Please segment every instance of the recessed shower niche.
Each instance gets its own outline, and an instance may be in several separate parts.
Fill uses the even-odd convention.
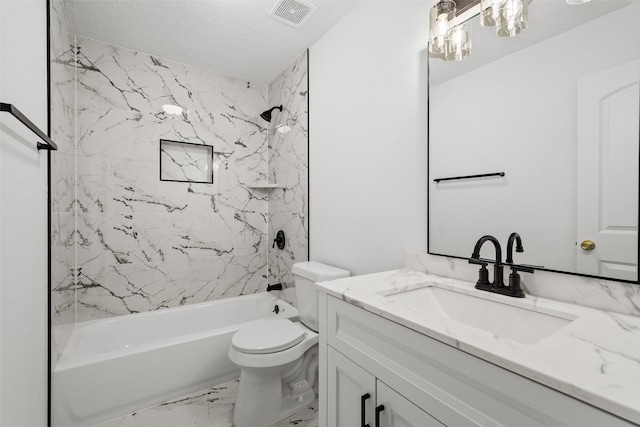
[[[187,182],[213,184],[214,180],[214,169],[213,158],[214,150],[213,146],[160,139],[160,156],[159,160],[160,176],[160,181]]]

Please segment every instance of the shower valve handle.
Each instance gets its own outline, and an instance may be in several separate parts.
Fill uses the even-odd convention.
[[[285,245],[285,235],[283,231],[279,230],[276,235],[276,237],[272,246],[273,249],[277,244],[278,249],[284,249]]]

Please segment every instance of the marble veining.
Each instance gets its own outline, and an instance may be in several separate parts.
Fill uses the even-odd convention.
[[[53,125],[55,139],[63,142],[53,161],[52,279],[53,325],[58,325],[138,312],[263,291],[268,283],[292,284],[291,264],[308,258],[307,190],[308,162],[307,55],[306,51],[268,87],[223,76],[205,70],[73,35],[61,0],[52,3],[54,27],[52,45]],[[159,145],[161,139],[213,146],[212,183],[159,181]],[[202,158],[181,156],[189,165],[171,161],[164,171],[172,178],[202,176],[205,168]],[[271,105],[282,104],[285,111],[275,115],[270,125],[258,116]],[[287,246],[282,252],[270,246],[278,229],[286,230]],[[189,112],[176,116],[164,113],[163,104],[179,105]],[[280,187],[269,190],[249,188],[254,183],[277,181]]]
[[[51,93],[51,136],[58,146],[58,150],[51,155],[51,253],[52,263],[51,267],[52,291],[51,309],[54,314],[53,321],[58,324],[74,323],[76,314],[74,301],[76,288],[75,261],[75,181],[75,67],[76,53],[73,26],[66,9],[66,3],[60,0],[51,0],[50,5],[50,54],[51,58],[50,69]]]
[[[640,422],[640,317],[605,311],[557,301],[538,296],[518,299],[476,290],[472,283],[411,269],[404,269],[319,283],[318,288],[324,292],[490,362],[636,423]],[[500,300],[509,305],[543,313],[568,313],[569,323],[533,344],[525,344],[455,321],[439,310],[413,307],[396,300],[392,294],[429,285],[434,283],[443,288],[482,298]]]
[[[218,75],[208,71],[79,37],[58,41],[57,68],[76,78],[60,79],[75,87],[75,99],[59,97],[61,104],[75,106],[76,134],[62,152],[54,171],[62,183],[54,188],[58,221],[54,220],[54,324],[60,324],[139,312],[261,291],[266,287],[267,263],[268,198],[246,188],[244,184],[266,179],[268,171],[267,150],[268,129],[258,115],[267,107],[267,87]],[[211,173],[214,179],[212,184],[161,181],[158,158],[160,138],[215,147]],[[178,105],[188,110],[189,115],[169,116],[161,109],[164,104]],[[66,129],[74,127],[60,119],[57,128]]]
[[[148,426],[161,427],[191,426],[206,427],[233,427],[233,411],[239,383],[237,379],[230,382],[178,399],[122,417],[99,424],[97,427],[144,427]],[[289,426],[308,427],[318,427],[317,409],[309,408],[274,425],[273,427],[285,427]]]
[[[283,111],[274,110],[269,127],[269,174],[268,181],[277,184],[276,188],[269,190],[269,213],[268,230],[269,242],[273,242],[278,230],[283,230],[287,238],[284,250],[268,246],[269,253],[268,276],[270,283],[281,283],[285,286],[293,286],[293,280],[291,272],[294,263],[308,260],[308,96],[308,52],[305,51],[269,85],[269,106],[283,105]]]

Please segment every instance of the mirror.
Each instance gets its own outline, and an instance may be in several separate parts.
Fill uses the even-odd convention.
[[[578,6],[569,6],[563,1],[536,0],[529,5],[529,26],[522,34],[511,38],[496,38],[495,29],[480,26],[478,14],[471,19],[473,48],[470,57],[460,62],[447,62],[437,58],[429,58],[429,253],[469,259],[477,239],[487,234],[497,237],[505,248],[510,232],[519,232],[526,252],[514,254],[514,263],[535,265],[542,269],[633,282],[638,282],[638,217],[640,1],[595,0]],[[464,179],[436,180],[494,173],[498,175]],[[494,259],[493,248],[481,256]]]

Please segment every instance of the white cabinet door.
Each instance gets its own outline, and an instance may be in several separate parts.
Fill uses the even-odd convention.
[[[375,377],[353,362],[329,346],[328,351],[328,370],[327,393],[328,397],[327,408],[327,425],[333,427],[359,427],[367,424],[373,427],[374,421],[375,391],[376,382]]]
[[[377,382],[377,401],[376,412],[379,412],[379,422],[376,422],[375,427],[442,427],[442,424],[422,410],[417,406],[379,380]],[[381,410],[377,408],[385,408]]]
[[[442,424],[405,398],[358,365],[334,349],[329,346],[328,351],[328,396],[327,425],[333,427],[442,427]]]

